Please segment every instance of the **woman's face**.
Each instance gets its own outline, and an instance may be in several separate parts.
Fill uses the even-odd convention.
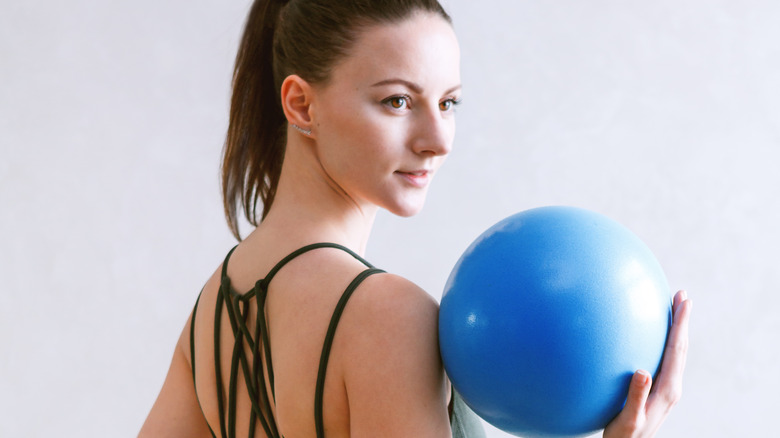
[[[455,129],[454,106],[460,95],[459,47],[451,25],[435,14],[418,13],[400,23],[371,26],[362,31],[347,57],[335,65],[326,84],[315,87],[310,110],[317,155],[323,170],[336,188],[361,208],[375,205],[401,216],[412,216],[422,208],[429,183],[451,149]]]

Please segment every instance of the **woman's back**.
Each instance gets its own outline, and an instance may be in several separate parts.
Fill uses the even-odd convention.
[[[322,421],[328,437],[350,436],[350,431],[359,430],[361,414],[365,414],[366,427],[373,430],[381,420],[372,413],[388,391],[398,390],[403,381],[419,374],[417,381],[439,395],[441,406],[445,405],[447,395],[436,346],[436,303],[418,287],[396,276],[378,273],[365,278],[349,299],[334,334],[326,372],[322,373],[321,362],[326,335],[334,312],[345,291],[367,266],[346,251],[336,248],[318,248],[299,255],[279,269],[267,286],[265,313],[273,368],[267,368],[268,358],[261,354],[259,366],[250,373],[264,378],[269,401],[262,400],[261,391],[254,395],[261,411],[268,410],[269,427],[276,423],[280,433],[288,437],[315,436],[315,391],[319,372],[324,375]],[[198,401],[211,428],[219,437],[221,433],[216,373],[217,363],[222,375],[224,427],[230,429],[230,397],[235,396],[235,436],[246,436],[249,431],[252,407],[240,359],[234,357],[235,338],[227,308],[229,300],[221,308],[218,363],[215,354],[215,310],[220,297],[221,266],[206,285],[199,300],[193,332],[195,376]],[[257,295],[240,306],[240,312],[246,315],[246,326],[254,332],[262,286],[254,287],[280,260],[297,248],[250,245],[240,245],[230,257],[226,272],[230,288],[240,295],[253,290]],[[386,407],[393,410],[409,410],[415,404],[420,388],[409,387],[408,403]],[[243,351],[250,369],[253,362],[250,344],[244,336]],[[237,383],[230,394],[231,369],[235,359]],[[262,420],[256,419],[256,436],[264,436]],[[429,352],[422,357],[413,354],[415,350]],[[390,411],[384,418],[399,418]],[[408,347],[408,351],[397,351],[400,345]],[[260,352],[265,348],[260,337]],[[273,372],[274,387],[269,383]],[[427,424],[436,424],[428,417]]]

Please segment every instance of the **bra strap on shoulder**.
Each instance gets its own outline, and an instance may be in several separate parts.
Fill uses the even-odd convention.
[[[236,249],[238,245],[236,245],[230,250],[226,256],[224,261],[223,262],[221,272],[221,280],[223,280],[227,278],[227,268],[229,260],[232,254]]]
[[[374,266],[355,252],[348,248],[339,244],[327,242],[316,243],[307,245],[294,251],[285,257],[274,266],[268,273],[263,281],[263,283],[267,286],[279,270],[289,262],[300,255],[315,249],[324,248],[333,248],[341,250],[349,254],[369,268],[374,268]]]
[[[342,295],[333,313],[326,335],[321,355],[315,391],[314,411],[316,432],[318,438],[324,438],[323,401],[324,385],[328,361],[336,329],[347,302],[353,293],[362,282],[368,277],[374,274],[386,272],[380,269],[371,267],[363,271],[352,281]]]
[[[197,384],[195,372],[196,372],[195,347],[194,339],[195,333],[195,325],[198,305],[205,286],[204,286],[199,293],[191,315],[190,328],[190,359],[193,382],[193,388],[199,408],[203,411],[200,399],[197,395]],[[210,424],[206,423],[213,438],[216,436]]]

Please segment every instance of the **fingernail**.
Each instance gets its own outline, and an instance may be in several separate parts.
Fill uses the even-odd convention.
[[[635,378],[637,382],[638,383],[642,385],[642,386],[647,385],[651,377],[647,371],[643,370],[638,370],[635,374]]]
[[[686,300],[688,297],[687,291],[685,290],[681,290],[681,296],[682,300]]]

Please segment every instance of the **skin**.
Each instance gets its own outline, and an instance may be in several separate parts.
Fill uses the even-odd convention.
[[[281,89],[282,106],[289,123],[311,130],[309,136],[288,127],[288,142],[276,198],[267,218],[235,250],[227,270],[236,291],[247,292],[279,259],[308,243],[326,241],[339,243],[363,255],[378,208],[403,216],[413,215],[422,208],[429,183],[451,149],[455,126],[452,104],[460,97],[459,47],[451,26],[438,16],[419,13],[399,23],[372,26],[363,31],[348,55],[333,67],[330,79],[324,84],[311,84],[294,74],[285,79]],[[330,356],[324,391],[324,422],[328,437],[451,437],[448,414],[449,388],[438,351],[437,325],[438,305],[427,293],[409,281],[391,274],[377,274],[366,279],[352,296],[340,322]],[[340,250],[320,249],[302,255],[285,266],[271,282],[266,308],[274,366],[276,399],[271,408],[281,433],[288,437],[315,437],[312,405],[320,352],[331,313],[345,287],[365,267]],[[208,281],[201,296],[195,323],[196,355],[190,358],[189,319],[181,334],[166,381],[139,435],[181,437],[210,436],[206,422],[219,434],[213,359],[213,315],[221,265]],[[648,379],[634,378],[627,406],[605,432],[605,436],[652,436],[680,393],[690,304],[678,295],[669,350],[653,390]],[[249,400],[239,384],[237,430],[241,435],[248,429]],[[223,370],[229,369],[232,341],[227,319],[223,318],[221,362]],[[190,366],[196,364],[197,399]],[[253,326],[258,309],[252,308],[248,325]]]

